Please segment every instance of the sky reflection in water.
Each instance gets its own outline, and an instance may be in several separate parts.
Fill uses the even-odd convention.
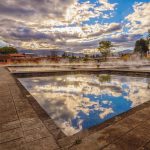
[[[49,115],[62,130],[67,136],[72,135],[82,130],[99,124],[110,118],[128,110],[132,108],[145,102],[150,100],[150,78],[137,77],[123,76],[109,75],[105,74],[101,75],[93,74],[74,74],[70,75],[44,77],[24,78],[19,79],[24,86],[35,98],[41,106]]]

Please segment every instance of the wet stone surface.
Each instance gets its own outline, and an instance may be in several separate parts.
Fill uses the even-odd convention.
[[[108,123],[111,125],[101,128],[97,128],[94,130],[90,130],[82,131],[72,136],[66,137],[60,130],[56,125],[51,118],[47,118],[47,117],[37,104],[32,97],[24,96],[30,93],[23,93],[25,90],[19,86],[16,81],[8,71],[4,68],[0,66],[0,150],[59,150],[57,149],[66,150],[98,150],[102,149],[107,150],[150,150],[150,102],[147,102],[144,106],[141,106],[134,111],[132,113],[119,118],[118,120],[113,123]]]

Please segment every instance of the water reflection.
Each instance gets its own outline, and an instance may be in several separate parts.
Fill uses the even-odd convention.
[[[113,117],[113,116],[117,115],[145,102],[150,100],[150,92],[149,87],[150,79],[148,78],[137,77],[119,76],[113,75],[79,74],[73,75],[56,76],[44,77],[40,77],[19,79],[20,81],[31,94],[35,97],[38,102],[45,110],[49,115],[62,130],[66,135],[72,135],[80,131],[80,130],[88,128],[101,123],[108,119]]]

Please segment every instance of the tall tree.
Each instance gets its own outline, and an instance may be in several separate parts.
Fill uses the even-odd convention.
[[[136,53],[140,53],[141,55],[142,56],[146,54],[147,54],[147,53],[149,50],[148,44],[147,40],[143,39],[139,39],[141,40],[137,40],[135,44],[134,52]]]
[[[150,29],[148,30],[148,34],[147,38],[149,50],[150,50]]]
[[[110,54],[110,49],[112,46],[111,42],[109,41],[101,41],[100,40],[98,49],[102,55],[102,57],[106,58],[105,59],[105,61]]]
[[[10,54],[17,53],[17,49],[13,47],[1,47],[0,50],[0,54]]]
[[[62,56],[63,58],[67,58],[68,56],[68,55],[65,51]]]

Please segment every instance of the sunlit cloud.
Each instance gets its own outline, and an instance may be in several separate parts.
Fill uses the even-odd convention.
[[[143,34],[148,31],[148,30],[150,26],[150,3],[144,3],[140,2],[142,3],[135,3],[133,7],[134,11],[134,12],[130,14],[125,18],[130,22],[126,25],[129,29],[130,33],[137,34]]]
[[[0,3],[0,32],[1,40],[13,45],[21,49],[52,49],[54,48],[65,51],[66,49],[73,52],[86,52],[86,49],[90,49],[92,51],[97,48],[98,44],[100,40],[109,40],[113,42],[114,46],[119,47],[123,50],[128,48],[133,49],[135,41],[141,37],[148,30],[150,22],[149,13],[150,3],[146,2],[143,0],[137,0],[140,2],[134,3],[130,2],[128,7],[133,9],[131,13],[124,11],[124,17],[119,20],[118,22],[118,18],[122,16],[120,13],[120,4],[126,3],[124,2],[116,3],[115,1],[110,3],[109,0],[86,1],[78,0],[54,0],[56,1],[48,0],[35,1],[29,0],[19,0],[21,1],[13,0],[2,0]]]

